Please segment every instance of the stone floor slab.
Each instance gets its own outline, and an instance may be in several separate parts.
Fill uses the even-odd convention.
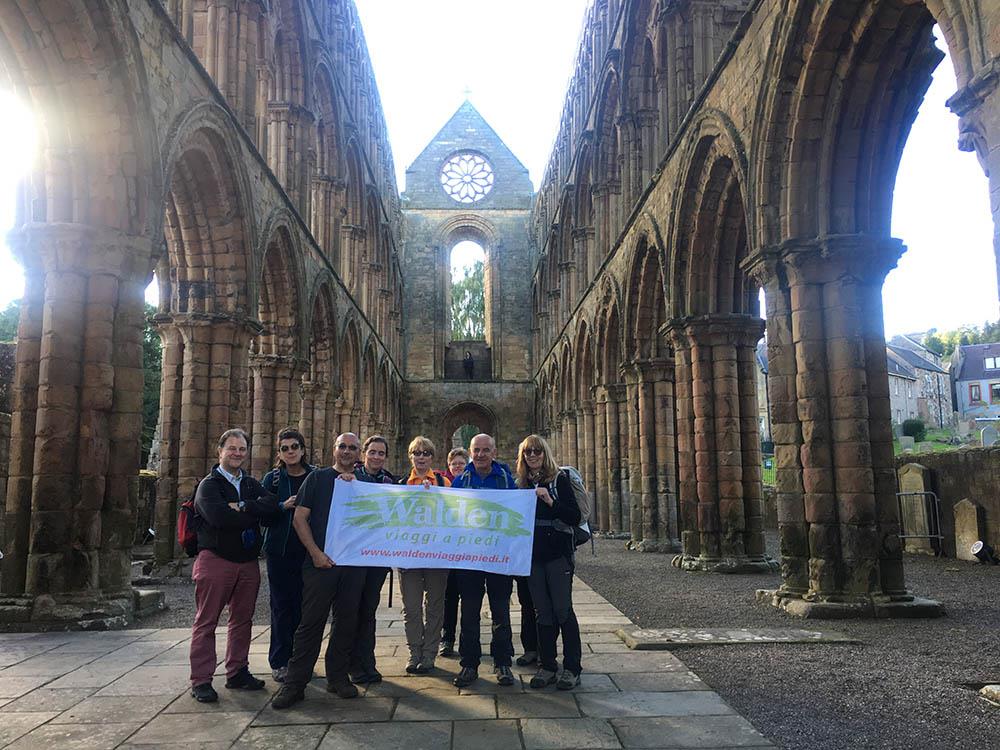
[[[396,702],[393,698],[370,697],[364,696],[353,699],[345,700],[326,693],[320,688],[310,686],[306,692],[306,699],[288,710],[276,711],[269,705],[260,712],[253,722],[253,726],[269,726],[287,724],[319,724],[342,723],[381,722],[389,721]]]
[[[526,750],[575,750],[604,749],[613,750],[621,747],[613,729],[608,722],[593,718],[579,718],[575,719],[528,719],[521,721],[523,741]]]
[[[695,748],[699,749],[763,747],[771,747],[767,740],[748,722],[740,716],[699,716],[695,717],[618,718],[610,720],[625,748]]]
[[[91,694],[93,690],[89,688],[76,688],[60,689],[38,688],[7,704],[0,709],[0,713],[17,712],[38,712],[63,711],[79,703]]]
[[[580,695],[577,699],[582,712],[586,716],[605,718],[635,716],[700,716],[734,714],[734,712],[716,693],[708,691],[691,691],[687,692],[642,692],[596,693]]]
[[[517,695],[505,695],[497,696],[497,707],[498,717],[502,719],[557,718],[568,718],[577,717],[581,715],[574,696],[568,692],[554,692],[533,690],[528,693]]]
[[[86,687],[101,688],[119,679],[132,668],[126,666],[118,665],[107,666],[98,661],[72,671],[48,684],[49,688],[69,688]]]
[[[696,646],[775,643],[789,644],[844,643],[861,643],[856,638],[852,638],[838,631],[826,631],[789,628],[671,628],[631,630],[626,628],[617,633],[628,647],[637,650],[668,650]]]
[[[106,696],[91,696],[64,711],[51,720],[53,724],[64,723],[79,724],[113,722],[116,717],[126,716],[131,720],[142,722],[149,721],[168,705],[173,699],[173,695],[157,695],[153,696],[144,696],[140,701],[130,697]]]
[[[197,738],[199,744],[203,742],[234,742],[243,732],[254,718],[254,714],[249,712],[219,712],[200,714],[159,714],[129,739],[132,744],[157,744],[174,743],[180,738]]]
[[[254,691],[236,690],[230,690],[220,685],[215,685],[220,699],[215,703],[201,703],[192,698],[189,691],[185,691],[164,709],[164,713],[170,714],[183,713],[231,712],[259,712],[271,699],[274,691],[266,689]]]
[[[451,685],[452,674],[441,672],[440,674],[436,674],[424,676],[385,676],[381,682],[366,687],[358,686],[365,691],[365,696],[376,697],[400,697],[426,691],[446,691],[450,690],[457,695],[459,691]]]
[[[92,662],[101,655],[93,653],[78,653],[55,655],[44,653],[21,661],[14,665],[0,671],[0,676],[4,677],[27,676],[42,676],[59,677],[73,670]]]
[[[692,672],[657,672],[652,673],[614,673],[609,676],[621,691],[630,692],[653,692],[662,691],[666,692],[681,691],[711,690],[711,688],[702,681]]]
[[[319,746],[319,750],[356,750],[360,748],[376,748],[380,749],[401,748],[408,750],[441,750],[450,746],[452,727],[451,723],[446,721],[434,722],[406,722],[382,724],[347,724],[331,726]]]
[[[190,688],[190,667],[186,665],[174,666],[141,666],[133,669],[101,689],[96,695],[103,696],[141,696],[167,694],[175,695]]]
[[[651,651],[647,652],[635,652],[616,654],[594,654],[584,659],[583,668],[585,672],[596,673],[643,672],[668,671],[687,671],[685,665],[672,653],[664,651]]]
[[[407,721],[416,722],[432,720],[440,720],[493,719],[497,718],[495,697],[491,695],[456,695],[452,692],[438,691],[428,691],[415,695],[404,696],[399,699],[392,721]]]
[[[297,726],[249,727],[233,746],[232,750],[315,750],[327,731],[327,725],[301,725]]]
[[[3,714],[0,723],[0,748],[4,746],[45,723],[57,715],[55,712],[38,712],[16,713],[12,712]]]
[[[35,689],[53,680],[52,676],[43,675],[15,676],[5,676],[4,671],[0,671],[0,698],[18,698]]]
[[[37,728],[22,736],[18,740],[7,746],[8,750],[112,750],[142,726],[140,723],[106,723],[97,725],[48,724]]]
[[[453,728],[452,750],[518,750],[522,747],[517,720],[479,720],[454,722]]]

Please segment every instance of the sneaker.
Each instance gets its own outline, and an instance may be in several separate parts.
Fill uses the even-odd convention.
[[[339,697],[343,699],[350,699],[358,696],[359,692],[356,686],[350,682],[344,683],[327,683],[327,692],[334,693]]]
[[[497,683],[502,686],[509,686],[514,684],[515,680],[514,676],[509,666],[498,666],[493,669],[497,679]]]
[[[514,662],[519,666],[528,666],[534,664],[538,661],[538,656],[536,651],[526,651],[523,655],[519,656]]]
[[[277,692],[272,701],[272,707],[276,710],[284,710],[304,699],[304,692],[301,688],[297,688],[287,685],[283,685]]]
[[[383,678],[382,674],[377,671],[369,673],[361,673],[351,677],[351,682],[357,685],[366,685],[375,684],[381,682]]]
[[[405,668],[406,673],[411,674],[419,674],[419,669],[420,661],[416,656],[411,656],[409,659]]]
[[[442,641],[440,645],[439,656],[444,657],[450,657],[455,655],[454,645],[454,641]]]
[[[228,689],[245,690],[259,690],[264,689],[265,685],[264,681],[254,677],[246,666],[243,669],[232,677],[227,679],[225,686]]]
[[[272,670],[272,679],[278,683],[282,683],[286,680],[288,668],[286,666],[278,668]]]
[[[529,684],[530,688],[536,689],[540,689],[556,683],[557,681],[557,673],[543,668],[540,668],[530,680]]]
[[[417,666],[416,674],[426,674],[433,671],[435,666],[435,663],[433,659],[429,660],[424,660],[420,662]]]
[[[568,670],[564,670],[559,676],[556,685],[557,689],[562,690],[570,690],[580,685],[581,679],[579,674],[574,674]]]
[[[461,688],[466,687],[478,680],[478,670],[471,667],[463,667],[460,673],[453,680],[454,685]]]
[[[218,701],[218,695],[210,682],[193,686],[191,690],[191,696],[197,701],[203,703],[213,703]]]

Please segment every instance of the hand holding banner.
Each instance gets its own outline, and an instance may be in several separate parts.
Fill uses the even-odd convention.
[[[536,496],[535,490],[476,490],[338,481],[335,485],[324,550],[339,566],[381,566],[405,568],[466,568],[507,575],[527,576],[530,570]]]

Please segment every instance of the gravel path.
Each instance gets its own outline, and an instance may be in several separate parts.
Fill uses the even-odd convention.
[[[596,557],[578,553],[577,574],[641,627],[802,627],[840,631],[860,640],[862,644],[725,646],[695,647],[676,651],[684,662],[767,737],[784,748],[1000,748],[1000,710],[983,701],[971,687],[1000,680],[1000,568],[922,556],[906,556],[907,585],[914,593],[940,601],[947,610],[946,618],[901,621],[799,620],[752,598],[757,588],[774,588],[781,582],[778,574],[737,576],[684,572],[670,566],[670,556],[627,552],[622,541],[598,540]],[[776,534],[768,542],[775,555]]]
[[[922,556],[906,557],[907,584],[913,592],[943,602],[949,615],[940,619],[899,621],[801,621],[753,599],[756,588],[774,588],[781,582],[777,574],[734,576],[684,572],[670,566],[670,555],[628,553],[621,541],[597,540],[597,557],[578,553],[577,574],[641,627],[802,627],[840,631],[859,640],[861,644],[725,646],[691,647],[677,652],[685,663],[774,743],[786,748],[874,748],[967,749],[1000,748],[1000,710],[980,699],[975,691],[982,683],[1000,681],[1000,568]],[[137,623],[137,627],[189,627],[194,613],[192,584],[179,580],[155,585],[165,591],[170,609]],[[268,624],[267,583],[262,584],[255,623]],[[775,555],[776,534],[767,540]]]

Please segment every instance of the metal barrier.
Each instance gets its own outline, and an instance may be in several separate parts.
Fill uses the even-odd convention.
[[[900,532],[899,536],[900,540],[913,539],[926,539],[930,541],[936,556],[943,556],[943,541],[944,537],[941,532],[940,513],[940,498],[932,491],[896,492],[899,514]],[[917,530],[907,530],[905,524],[906,517],[905,506],[916,507],[918,502],[928,525],[926,533],[916,533]]]

